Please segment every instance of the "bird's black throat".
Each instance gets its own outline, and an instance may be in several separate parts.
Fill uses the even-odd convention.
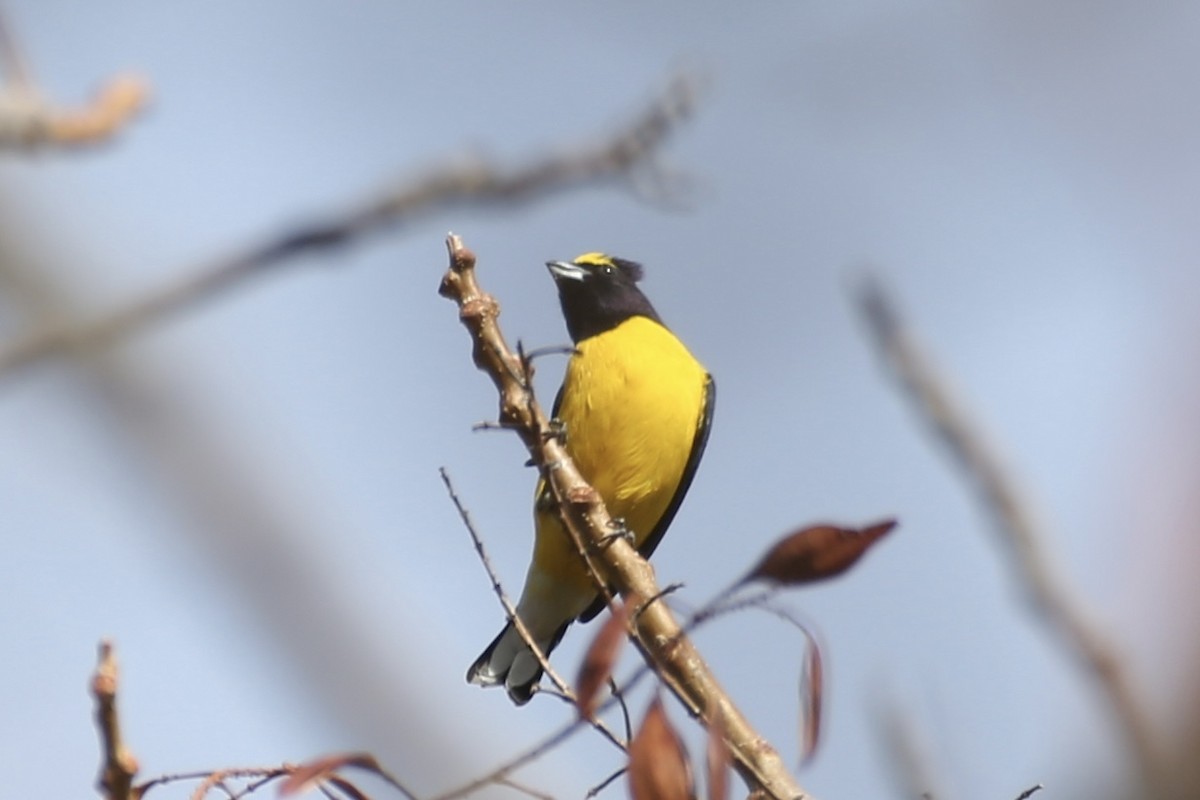
[[[618,282],[606,282],[590,278],[583,281],[558,281],[559,295],[565,322],[573,342],[577,343],[615,328],[632,317],[643,316],[661,324],[661,320],[651,303],[635,285]]]

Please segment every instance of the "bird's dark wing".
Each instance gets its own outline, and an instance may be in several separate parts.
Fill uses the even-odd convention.
[[[670,502],[651,533],[639,548],[639,554],[648,559],[657,547],[677,512],[691,484],[706,446],[711,427],[716,397],[716,386],[712,376],[708,375],[705,383],[704,404],[690,453],[678,486]],[[603,596],[599,596],[580,616],[578,620],[585,622],[590,621],[606,606]]]

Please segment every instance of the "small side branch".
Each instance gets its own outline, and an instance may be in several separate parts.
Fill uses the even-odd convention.
[[[664,602],[645,603],[644,599],[661,595],[651,567],[626,540],[608,536],[615,527],[598,493],[582,479],[559,438],[551,434],[550,422],[534,398],[521,357],[508,346],[498,326],[499,303],[479,287],[475,273],[475,258],[456,235],[447,237],[450,265],[439,292],[456,303],[463,323],[471,337],[475,364],[489,376],[500,394],[500,423],[512,426],[554,492],[562,522],[603,584],[615,587],[630,608],[643,607],[635,616],[636,642],[659,677],[692,714],[708,722],[719,714],[732,758],[747,785],[779,800],[810,797],[787,771],[778,753],[754,730],[721,687]]]
[[[110,641],[106,640],[100,644],[97,668],[91,682],[91,690],[96,702],[96,723],[100,734],[103,757],[98,785],[107,800],[136,800],[141,794],[133,789],[133,780],[138,770],[138,762],[123,742],[116,703],[119,674],[114,649]]]
[[[993,522],[1000,544],[1007,550],[1016,579],[1020,582],[1039,618],[1047,625],[1055,641],[1096,682],[1129,746],[1143,779],[1153,787],[1160,774],[1151,729],[1142,707],[1136,699],[1126,671],[1113,646],[1066,587],[1043,549],[1044,533],[999,457],[961,403],[952,395],[943,376],[939,374],[911,332],[904,326],[891,299],[877,282],[869,279],[858,292],[857,303],[878,349],[924,423],[941,439],[964,477],[973,484]]]

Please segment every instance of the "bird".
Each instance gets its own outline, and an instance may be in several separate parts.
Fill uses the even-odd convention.
[[[611,517],[621,523],[642,556],[648,558],[659,544],[688,491],[708,441],[716,395],[714,379],[669,328],[637,285],[644,273],[641,263],[590,251],[570,260],[545,263],[555,282],[566,327],[574,345],[551,415],[565,435],[565,448],[584,479],[600,494]],[[543,653],[548,655],[573,621],[590,622],[605,605],[555,510],[553,498],[543,476],[534,493],[534,549],[516,612]],[[485,687],[503,685],[516,705],[528,703],[544,671],[510,620],[467,671],[467,682]]]

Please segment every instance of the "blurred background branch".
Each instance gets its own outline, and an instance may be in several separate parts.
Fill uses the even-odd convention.
[[[268,269],[308,253],[324,251],[359,240],[366,234],[396,229],[419,218],[473,208],[511,211],[536,200],[544,201],[561,192],[604,184],[619,184],[629,180],[638,168],[651,162],[671,131],[692,112],[698,87],[695,77],[683,75],[673,78],[661,95],[629,124],[604,138],[568,148],[557,148],[522,165],[512,167],[482,163],[463,163],[429,171],[425,176],[402,182],[356,207],[330,215],[326,220],[291,231],[236,255],[184,273],[183,278],[152,291],[97,319],[65,322],[35,331],[0,348],[0,380],[28,363],[67,350],[103,347],[170,314],[215,296]]]
[[[1153,730],[1115,647],[1092,620],[1052,566],[1044,544],[1048,537],[1042,525],[1035,521],[1030,502],[1018,490],[1008,468],[961,402],[952,395],[947,378],[940,374],[910,328],[906,326],[894,302],[878,278],[869,275],[858,287],[857,308],[866,322],[876,348],[920,418],[941,441],[956,462],[960,475],[974,485],[989,515],[999,543],[1009,554],[1013,574],[1023,589],[1038,619],[1047,625],[1053,641],[1094,681],[1126,743],[1144,785],[1158,797],[1167,797],[1161,755],[1155,746]]]

